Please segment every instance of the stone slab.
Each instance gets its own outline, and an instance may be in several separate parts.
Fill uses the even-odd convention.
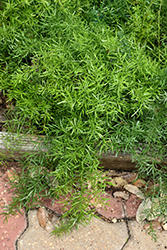
[[[143,224],[138,223],[135,221],[130,221],[128,222],[131,235],[131,237],[130,239],[123,249],[124,250],[163,250],[167,249],[167,231],[157,232],[157,242],[153,241],[151,237],[147,232],[143,230]]]
[[[18,242],[18,250],[46,250],[44,249],[51,250],[76,250],[74,249],[83,250],[102,250],[106,249],[106,250],[110,249],[119,250],[123,247],[128,237],[127,228],[125,222],[117,223],[114,224],[105,222],[101,219],[97,218],[93,218],[88,225],[84,226],[80,225],[78,230],[74,229],[70,234],[65,235],[61,237],[57,237],[56,235],[51,236],[50,233],[53,229],[53,225],[50,224],[49,223],[45,230],[41,227],[39,225],[36,214],[37,214],[37,210],[30,211],[28,216],[30,225],[28,229],[21,237]]]

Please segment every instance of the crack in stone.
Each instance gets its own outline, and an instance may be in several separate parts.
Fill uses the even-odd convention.
[[[18,250],[18,243],[20,239],[25,233],[29,228],[30,222],[29,224],[28,213],[29,211],[32,210],[39,209],[37,208],[33,208],[35,209],[30,209],[30,210],[25,213],[26,223],[26,227],[25,228],[19,236],[15,242],[15,250]],[[58,218],[62,216],[49,208],[45,207],[45,208],[48,212],[53,214],[57,216]]]
[[[127,217],[125,205],[124,201],[122,201],[122,207],[124,212],[125,218],[124,216],[124,221],[126,225],[127,229],[128,237],[126,241],[120,250],[123,250],[131,238],[131,234],[128,222],[128,218]]]
[[[117,219],[118,223],[121,222],[125,222],[127,229],[128,237],[126,241],[120,250],[123,250],[126,245],[130,239],[131,237],[130,229],[129,227],[128,220],[129,220],[126,215],[126,211],[124,202],[122,200],[122,206],[125,217],[121,219]],[[25,233],[29,228],[30,225],[28,217],[28,212],[31,210],[38,209],[36,208],[32,209],[31,209],[25,213],[26,221],[26,226],[25,228],[19,236],[15,242],[15,250],[18,250],[18,243],[20,239]],[[45,208],[49,213],[53,214],[59,218],[63,215],[57,213],[51,209],[46,207]],[[97,212],[95,212],[95,215],[100,218],[104,221],[110,223],[111,223],[113,222],[105,218]]]
[[[26,222],[26,227],[25,228],[19,236],[15,242],[15,250],[18,250],[18,242],[22,235],[26,232],[29,227],[28,213],[28,210],[25,214]]]

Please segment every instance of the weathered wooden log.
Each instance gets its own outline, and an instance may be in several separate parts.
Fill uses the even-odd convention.
[[[0,156],[3,156],[7,158],[8,159],[16,159],[25,154],[25,152],[34,152],[47,151],[47,150],[42,142],[42,136],[41,138],[33,136],[29,135],[18,135],[14,133],[0,132]]]
[[[132,159],[130,155],[118,154],[117,156],[113,154],[110,153],[106,154],[103,153],[101,156],[100,161],[100,166],[104,166],[105,169],[113,169],[117,170],[118,169],[122,170],[131,171],[135,169],[136,169],[136,163],[131,161],[133,160]]]
[[[30,152],[38,153],[37,154],[42,151],[47,153],[47,150],[43,142],[44,137],[42,136],[38,137],[27,135],[20,135],[9,133],[4,132],[0,132],[0,157],[4,156],[9,159],[14,159],[16,160],[21,156],[25,154],[25,152],[29,153]],[[106,169],[111,169],[129,171],[136,169],[136,163],[132,161],[130,154],[124,154],[122,153],[117,155],[113,154],[110,151],[106,154],[102,153],[99,157],[100,165],[98,166],[102,166]],[[167,164],[167,162],[164,163]]]

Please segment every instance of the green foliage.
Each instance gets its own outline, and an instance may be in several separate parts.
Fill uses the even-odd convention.
[[[27,1],[22,0],[14,1],[4,1],[0,4],[0,76],[1,82],[0,87],[7,95],[9,100],[15,103],[14,110],[10,110],[9,115],[14,118],[8,121],[8,130],[19,133],[45,135],[45,145],[49,151],[37,155],[31,154],[24,159],[22,175],[19,177],[19,181],[12,184],[16,189],[16,194],[11,205],[11,211],[18,206],[32,207],[37,205],[41,196],[54,199],[70,194],[66,203],[70,205],[70,210],[65,212],[64,217],[68,218],[59,230],[55,229],[56,233],[68,230],[76,224],[89,218],[92,214],[89,208],[89,195],[95,196],[104,191],[105,183],[98,168],[99,162],[98,152],[110,150],[117,153],[121,150],[131,153],[134,160],[138,162],[139,172],[145,176],[158,180],[160,184],[160,190],[166,191],[166,166],[158,166],[159,159],[165,160],[167,154],[166,150],[167,124],[166,111],[167,107],[166,92],[167,72],[166,68],[165,27],[161,35],[161,9],[164,17],[165,8],[161,1],[157,0],[153,1],[144,0],[136,1],[54,1],[50,0],[46,1],[37,0]],[[90,181],[92,189],[87,188]],[[135,154],[138,149],[143,152]]]

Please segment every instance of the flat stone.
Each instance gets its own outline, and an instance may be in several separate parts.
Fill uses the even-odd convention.
[[[139,249],[140,250],[163,250],[167,249],[167,231],[157,232],[157,242],[153,241],[150,234],[149,236],[148,233],[144,230],[143,229],[143,223],[138,223],[135,221],[129,221],[128,223],[131,235],[132,235],[130,239],[124,247],[123,250],[135,250]]]
[[[141,201],[136,195],[132,194],[131,194],[129,199],[126,201],[125,200],[125,205],[126,215],[128,218],[132,218],[135,217],[139,206],[141,202]]]
[[[162,223],[161,225],[164,230],[167,231],[167,223]]]
[[[113,196],[116,198],[120,198],[118,197],[125,199],[123,200],[128,200],[129,196],[129,193],[127,193],[124,191],[117,191],[113,193]]]
[[[115,177],[114,179],[113,177],[114,183],[115,183],[117,187],[121,187],[127,184],[128,182],[124,179],[121,177]]]
[[[120,218],[124,218],[125,216],[122,206],[122,201],[120,199],[116,198],[115,198],[110,194],[102,194],[101,197],[106,198],[107,198],[107,199],[106,203],[109,205],[105,205],[105,209],[104,207],[100,208],[96,208],[96,211],[100,214],[108,219],[110,218],[111,219],[115,218],[119,219]]]
[[[78,230],[74,229],[69,234],[59,237],[55,235],[50,234],[53,229],[54,228],[46,226],[47,230],[46,230],[39,226],[36,216],[37,210],[30,211],[28,216],[29,220],[29,228],[22,236],[19,240],[17,245],[19,250],[39,250],[43,249],[52,250],[58,250],[62,249],[67,250],[74,250],[76,249],[81,250],[88,249],[92,250],[103,249],[110,249],[119,250],[122,248],[128,237],[126,225],[124,222],[116,223],[114,224],[105,222],[101,219],[97,218],[93,218],[85,227],[80,224]]]
[[[151,204],[152,204],[150,199],[148,198],[146,199],[140,204],[136,213],[136,221],[139,222],[140,222],[146,219],[147,216],[145,212],[146,210],[150,210],[151,208]]]
[[[128,184],[124,186],[124,189],[128,191],[133,194],[134,194],[139,197],[139,198],[144,199],[144,194],[138,189],[139,188],[131,184]]]
[[[136,214],[136,221],[139,222],[140,222],[147,218],[147,220],[151,221],[156,219],[160,217],[161,219],[161,214],[160,205],[159,207],[160,200],[157,198],[155,198],[153,202],[149,199],[151,198],[149,198],[145,199],[139,206]],[[163,218],[163,215],[162,216]]]

